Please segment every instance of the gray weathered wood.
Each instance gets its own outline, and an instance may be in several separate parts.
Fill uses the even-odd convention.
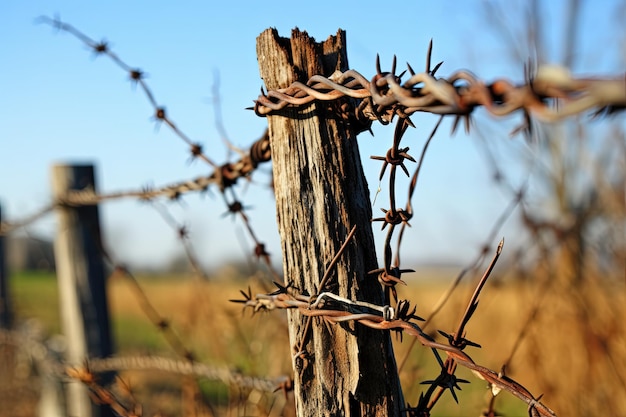
[[[54,246],[59,290],[59,302],[61,310],[62,331],[67,341],[66,361],[71,365],[83,365],[86,358],[111,356],[113,350],[108,311],[103,258],[102,253],[98,206],[73,207],[61,204],[57,210],[58,228]],[[92,165],[55,165],[52,171],[52,187],[54,200],[62,202],[64,197],[69,190],[95,189],[94,169]],[[108,408],[92,406],[87,390],[80,382],[75,381],[68,383],[67,406],[68,415],[86,417],[94,415],[110,415]]]
[[[283,254],[285,280],[296,288],[314,295],[324,289],[317,288],[326,268],[353,226],[357,225],[357,232],[337,266],[330,282],[332,290],[342,296],[381,304],[384,296],[376,278],[367,274],[377,267],[371,223],[371,207],[355,133],[347,124],[333,117],[327,103],[313,103],[303,108],[284,110],[281,114],[268,116],[278,223]],[[320,319],[314,319],[311,335],[305,348],[307,355],[293,358],[297,415],[360,416],[397,416],[404,406],[389,334],[352,323],[331,326],[330,332]],[[348,69],[344,31],[320,44],[303,32],[293,29],[291,39],[280,38],[275,29],[267,29],[257,39],[257,55],[261,74],[267,89],[285,88],[293,81],[304,81],[314,74],[330,75],[335,71]],[[295,310],[289,310],[290,341],[295,351],[302,339],[305,318]]]

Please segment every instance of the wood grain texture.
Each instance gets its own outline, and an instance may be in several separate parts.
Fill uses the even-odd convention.
[[[268,116],[278,223],[281,241],[286,281],[301,291],[312,295],[329,289],[342,296],[382,304],[383,296],[379,283],[367,272],[377,268],[376,257],[371,225],[371,206],[355,133],[348,125],[333,117],[328,103],[314,103],[302,108],[286,108],[279,114]],[[398,415],[404,406],[389,334],[372,330],[353,323],[325,326],[321,319],[314,319],[304,358],[297,357],[293,360],[297,415],[359,416]],[[267,29],[257,39],[257,55],[261,74],[267,89],[285,88],[293,81],[305,82],[311,75],[320,74],[328,76],[337,70],[348,70],[345,32],[341,31],[319,44],[305,32],[294,29],[290,39],[281,38],[275,29]],[[327,288],[319,289],[318,285],[328,265],[343,243],[353,225],[357,225],[357,233],[338,263]],[[290,340],[295,353],[302,339],[306,320],[296,311],[289,311]]]

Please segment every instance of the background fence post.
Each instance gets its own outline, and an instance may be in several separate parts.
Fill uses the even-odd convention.
[[[110,330],[98,210],[97,205],[73,207],[63,203],[67,191],[91,189],[95,192],[96,188],[93,165],[54,165],[52,171],[53,198],[59,203],[57,210],[58,222],[58,230],[54,245],[61,313],[62,330],[67,340],[66,361],[71,365],[84,365],[85,359],[97,357],[102,358],[112,355],[112,341]],[[69,416],[106,416],[113,415],[109,407],[92,405],[86,388],[79,381],[73,381],[68,384],[67,399],[67,411]]]
[[[6,259],[5,236],[0,234],[0,329],[10,329],[12,326],[12,306],[9,292],[8,273],[6,266]],[[0,203],[0,223],[2,220],[2,206]]]
[[[369,193],[362,166],[354,128],[335,114],[341,104],[351,104],[348,99],[339,104],[315,103],[302,107],[284,109],[282,113],[268,116],[278,223],[282,246],[285,280],[293,288],[312,295],[329,289],[351,299],[383,304],[383,292],[375,276],[367,274],[378,267],[371,223],[372,213]],[[294,385],[297,414],[301,416],[321,415],[346,416],[398,416],[405,406],[398,378],[389,332],[376,331],[354,323],[347,323],[326,327],[321,319],[313,319],[311,331],[306,333],[306,319],[295,309],[288,310],[290,339],[294,354],[302,347],[306,354],[293,355]],[[267,29],[257,39],[257,55],[261,75],[268,90],[287,87],[293,81],[306,82],[310,76],[318,74],[329,76],[337,70],[344,71],[348,69],[345,32],[340,31],[323,43],[317,43],[304,32],[293,30],[291,39],[280,38],[275,29]],[[323,274],[354,225],[357,232],[336,266],[329,286],[318,288]]]

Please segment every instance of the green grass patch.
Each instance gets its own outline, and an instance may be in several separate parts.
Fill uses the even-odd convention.
[[[29,319],[32,318],[36,319],[44,326],[46,331],[50,333],[60,333],[60,326],[57,279],[55,273],[32,271],[12,274],[9,278],[9,290],[14,314],[17,320]]]
[[[120,316],[113,317],[111,322],[114,341],[117,350],[122,353],[145,354],[156,354],[164,352],[171,351],[162,333],[145,318],[132,316]]]
[[[229,387],[225,385],[219,381],[212,381],[204,379],[199,379],[198,382],[201,394],[206,401],[210,404],[215,407],[224,407],[228,405],[229,401]]]
[[[50,334],[61,333],[57,278],[55,274],[46,272],[28,271],[10,275],[9,286],[15,316],[18,321],[36,319],[44,326],[46,332]],[[168,352],[169,348],[162,334],[145,317],[130,315],[117,316],[113,315],[111,322],[113,336],[117,349],[122,352],[151,353]]]

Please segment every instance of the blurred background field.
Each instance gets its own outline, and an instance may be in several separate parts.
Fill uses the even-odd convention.
[[[507,375],[523,382],[531,392],[545,394],[555,410],[582,409],[599,410],[611,405],[618,416],[625,409],[624,380],[626,373],[626,294],[623,281],[604,281],[575,290],[561,287],[555,281],[544,287],[497,272],[484,291],[477,314],[468,327],[468,338],[482,345],[482,349],[469,348],[468,353],[480,364],[497,370],[508,361]],[[284,312],[260,313],[254,315],[229,301],[250,285],[253,293],[273,290],[269,279],[261,274],[251,278],[241,275],[233,268],[225,268],[205,281],[200,281],[187,274],[142,275],[137,279],[156,310],[170,322],[172,328],[200,362],[228,367],[252,376],[273,377],[291,374],[290,349]],[[157,327],[149,321],[139,305],[136,295],[125,278],[112,275],[108,284],[114,339],[118,356],[151,355],[177,357]],[[33,326],[34,320],[47,338],[59,332],[56,280],[52,273],[18,273],[11,281],[18,321]],[[185,377],[158,371],[121,371],[118,376],[130,389],[145,415],[175,416],[185,412]],[[220,415],[289,415],[291,396],[286,401],[282,392],[273,394],[245,391],[212,380],[200,383],[204,415],[211,415],[209,409]],[[1,375],[0,416],[34,415],[37,405],[39,377],[28,373],[16,374],[5,368]],[[434,269],[418,270],[406,288],[400,288],[400,297],[417,302],[419,316],[428,317],[453,280],[452,268],[439,273]],[[486,407],[490,396],[487,385],[467,371],[461,369],[458,376],[472,382],[462,386],[460,406],[448,395],[435,412],[436,416],[479,415]],[[428,350],[418,345],[412,349],[400,374],[407,402],[415,403],[421,389],[420,382],[437,376],[438,370]],[[473,290],[473,278],[468,277],[425,330],[434,335],[436,329],[452,332]],[[526,415],[525,404],[503,392],[497,398],[497,410],[506,416]],[[412,339],[405,337],[402,342],[395,338],[397,361],[402,362]],[[525,327],[525,335],[519,344],[517,339]],[[604,404],[592,403],[603,397],[607,398]],[[533,312],[539,297],[541,309]],[[519,349],[510,357],[516,345]]]
[[[429,38],[435,41],[434,63],[444,59],[439,75],[467,67],[483,79],[509,77],[516,82],[526,81],[528,68],[557,64],[577,75],[623,76],[626,54],[626,1],[459,1],[453,10],[436,2],[402,6],[407,11],[393,15],[398,42],[372,31],[370,10],[336,2],[328,8],[269,8],[263,4],[225,3],[217,15],[212,5],[145,7],[112,1],[87,8],[59,0],[52,10],[33,1],[0,4],[5,20],[3,52],[7,62],[0,101],[10,145],[2,143],[2,220],[19,221],[50,203],[49,164],[54,160],[98,160],[103,190],[114,191],[159,186],[207,174],[207,166],[189,163],[189,152],[162,126],[158,137],[144,96],[124,83],[126,76],[103,58],[89,59],[81,42],[31,22],[40,13],[56,12],[97,39],[112,39],[116,53],[150,73],[148,80],[185,132],[208,148],[219,163],[233,157],[219,142],[229,136],[235,146],[247,147],[268,124],[245,109],[256,96],[260,84],[253,39],[265,28],[276,25],[284,36],[296,25],[321,39],[341,28],[348,30],[350,65],[371,77],[377,53],[386,69],[395,55],[420,69]],[[418,305],[416,314],[428,318],[463,266],[440,268],[440,264],[468,265],[476,252],[506,235],[505,251],[480,298],[479,309],[467,327],[467,338],[483,346],[466,350],[478,363],[497,371],[506,363],[506,372],[562,416],[626,416],[626,120],[618,107],[599,115],[584,114],[553,125],[531,122],[532,135],[509,137],[524,118],[493,118],[477,107],[469,132],[448,137],[453,117],[446,118],[425,159],[416,194],[415,214],[402,251],[403,264],[418,271],[406,276],[408,286],[398,286],[399,296]],[[272,278],[258,271],[244,224],[221,218],[228,209],[215,188],[206,195],[186,195],[182,201],[159,201],[154,205],[129,201],[102,204],[104,244],[114,259],[140,271],[137,278],[145,296],[198,361],[261,378],[288,376],[292,372],[285,312],[254,314],[229,301],[250,287],[253,294],[273,291]],[[189,377],[155,371],[121,371],[113,392],[126,404],[141,404],[144,416],[290,416],[294,395],[241,389],[216,381],[201,380],[198,393]],[[63,351],[52,245],[58,226],[52,215],[7,236],[10,293],[18,330],[32,335],[53,350]],[[142,310],[140,298],[127,278],[113,273],[107,280],[115,354],[123,357],[152,355],[184,360]],[[36,416],[45,377],[30,356],[31,346],[0,343],[0,417]],[[280,270],[280,241],[275,227],[269,169],[262,168],[252,181],[237,189],[256,232],[273,255],[272,264]],[[406,402],[416,405],[424,380],[434,379],[439,371],[430,351],[394,336],[400,372]],[[433,416],[480,416],[491,398],[486,384],[462,368],[458,377],[472,381],[460,390],[458,405],[446,391]],[[454,331],[485,263],[467,275],[425,330],[443,342],[436,330]],[[391,135],[383,126],[374,126],[375,138],[358,138],[376,213],[386,192],[379,180],[380,164],[368,156],[383,154]],[[496,396],[496,411],[504,416],[527,416],[526,405],[505,392]],[[411,151],[416,157],[434,117],[414,117],[418,129],[412,129]],[[186,243],[195,251],[209,279],[202,280],[187,272]],[[437,261],[436,268],[415,266]],[[377,246],[385,237],[376,229]],[[226,266],[232,259],[247,265]],[[19,255],[37,252],[37,259]],[[235,32],[225,43],[222,35]],[[234,19],[242,24],[233,32]]]

